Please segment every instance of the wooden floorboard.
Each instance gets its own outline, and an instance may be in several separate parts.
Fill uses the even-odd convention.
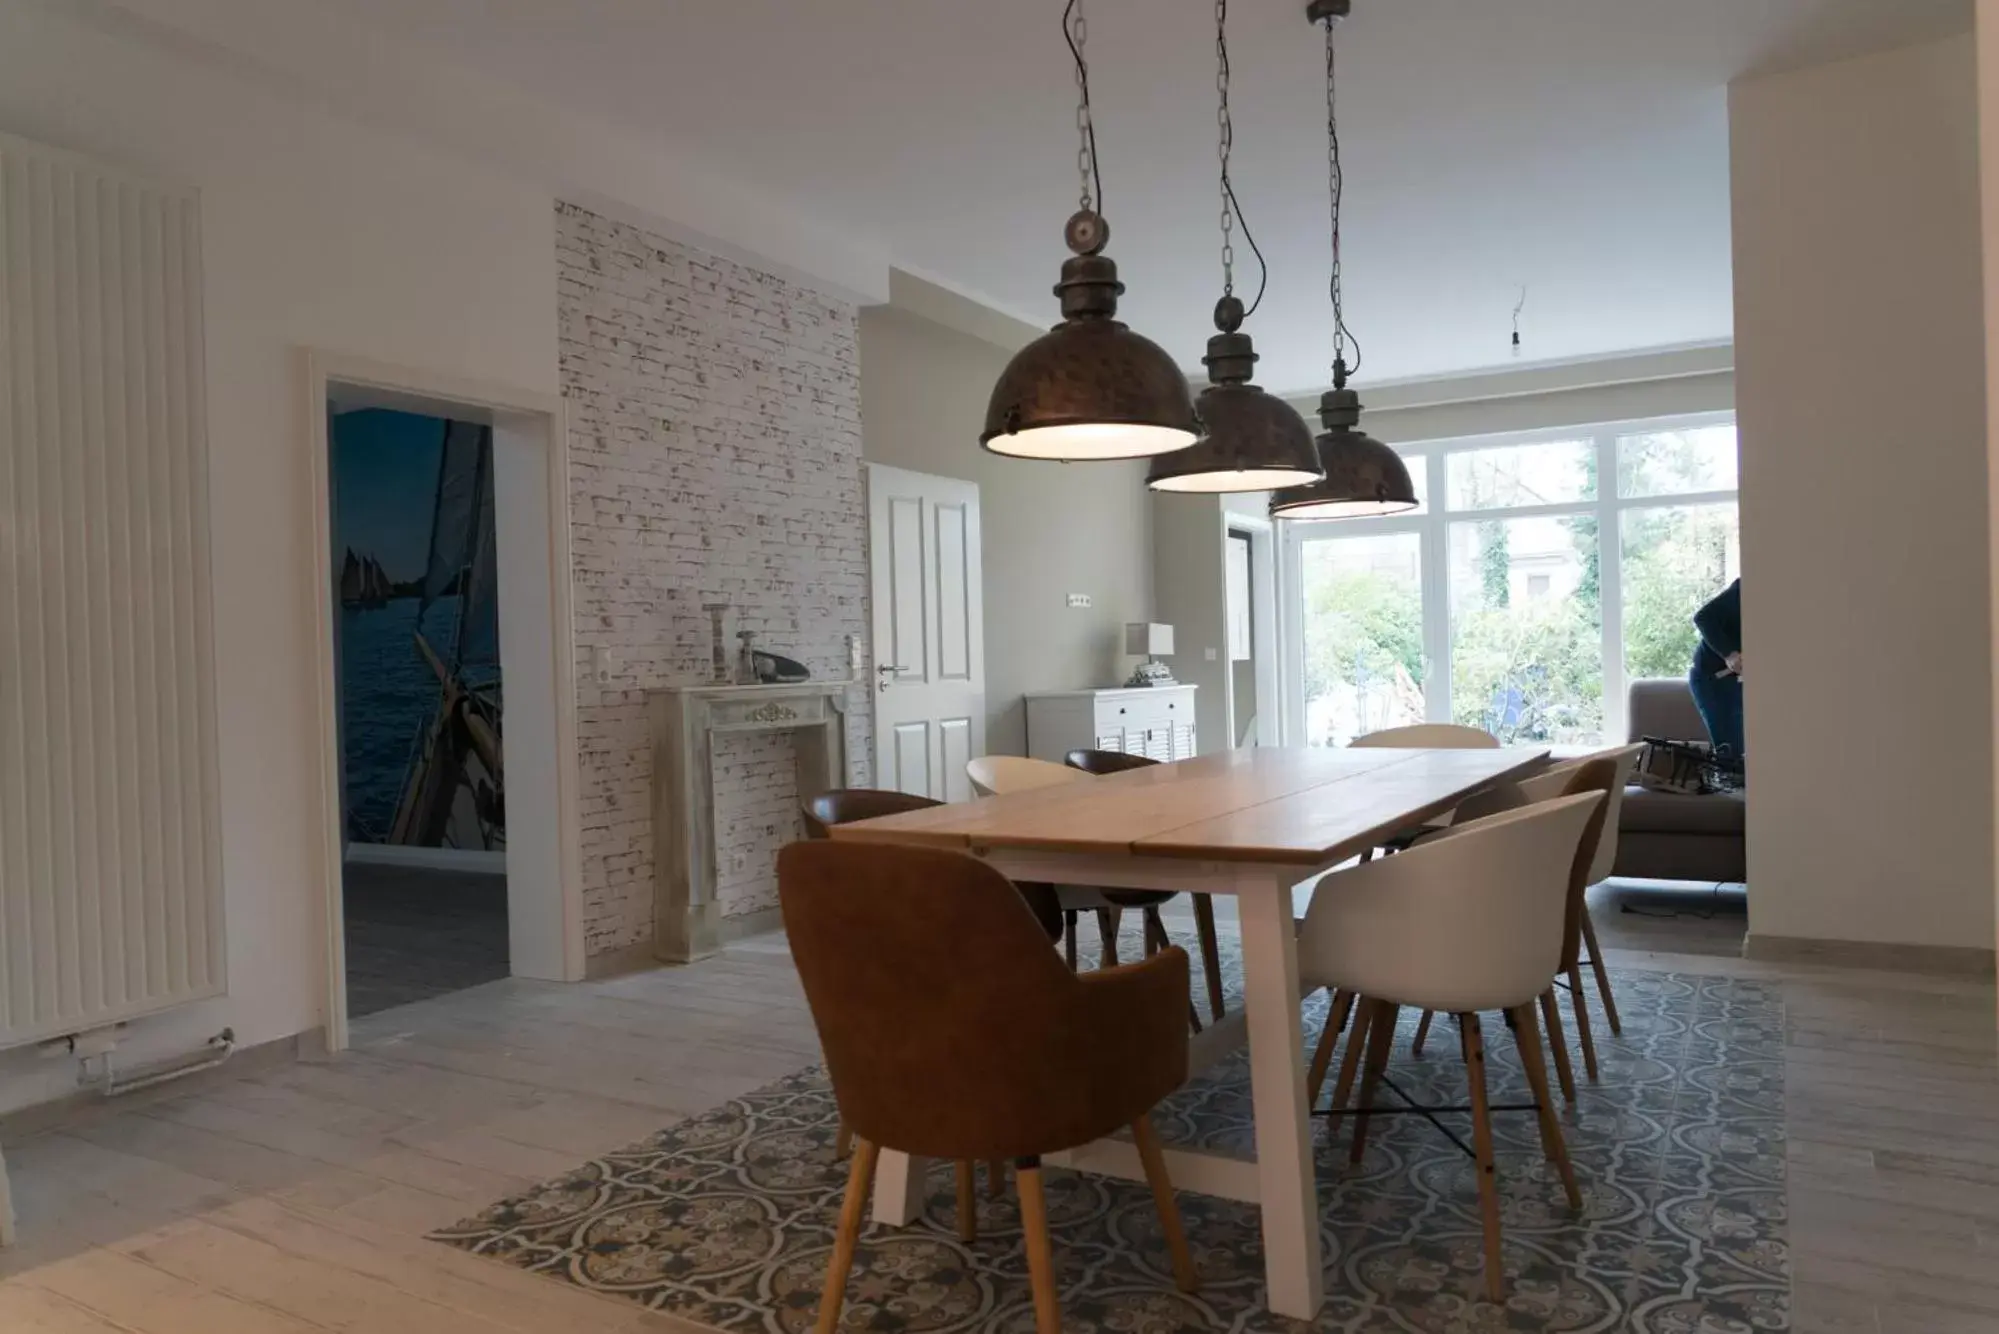
[[[0,1257],[0,1331],[63,1334],[417,1334],[643,1334],[692,1328],[676,1320],[435,1245],[422,1234],[599,1152],[627,1144],[813,1061],[817,1041],[781,940],[760,937],[703,963],[570,986],[509,980],[369,1016],[354,1023],[354,1051],[141,1102],[84,1108],[55,1130],[7,1144],[24,1241]],[[1999,1097],[1992,985],[1967,979],[1741,961],[1725,898],[1689,896],[1680,916],[1654,916],[1656,896],[1627,901],[1614,885],[1592,897],[1613,965],[1772,979],[1783,986],[1787,1009],[1787,1108],[1796,1330],[1803,1334],[1946,1334],[1999,1330]]]

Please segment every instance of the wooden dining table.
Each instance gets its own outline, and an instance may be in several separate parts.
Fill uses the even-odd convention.
[[[1531,773],[1547,761],[1546,749],[1432,750],[1264,748],[1231,751],[1064,784],[835,826],[832,838],[955,849],[980,857],[1016,881],[1228,895],[1237,900],[1245,1006],[1190,1038],[1190,1065],[1198,1071],[1248,1043],[1255,1134],[1253,1158],[1180,1145],[1167,1150],[1169,1173],[1180,1188],[1253,1203],[1260,1208],[1269,1308],[1279,1315],[1310,1320],[1324,1302],[1320,1224],[1312,1156],[1292,890],[1395,835],[1453,809],[1476,790]],[[874,1221],[902,1227],[921,1214],[929,1163],[884,1151],[877,1164]],[[1143,1166],[1131,1141],[1113,1138],[1047,1158],[1047,1163],[1143,1181]],[[1314,892],[1338,892],[1336,876]]]

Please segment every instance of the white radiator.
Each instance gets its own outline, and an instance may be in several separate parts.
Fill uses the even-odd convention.
[[[212,663],[198,213],[194,194],[137,181],[71,156],[0,135],[0,1047],[123,1020],[223,992],[225,983]]]

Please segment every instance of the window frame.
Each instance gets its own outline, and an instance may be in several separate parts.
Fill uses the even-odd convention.
[[[1425,714],[1432,722],[1452,719],[1450,656],[1452,626],[1448,579],[1449,535],[1453,523],[1516,518],[1595,516],[1598,521],[1599,597],[1604,685],[1604,732],[1607,741],[1627,735],[1627,710],[1623,631],[1623,515],[1635,511],[1731,503],[1740,506],[1738,441],[1738,487],[1627,498],[1618,495],[1617,441],[1622,437],[1737,424],[1733,410],[1546,427],[1532,430],[1395,443],[1394,448],[1425,474],[1427,503],[1423,512],[1385,517],[1282,522],[1280,603],[1282,727],[1286,744],[1306,744],[1303,689],[1303,550],[1313,540],[1414,533],[1419,535]],[[1454,454],[1492,448],[1588,440],[1596,452],[1597,496],[1592,500],[1523,506],[1453,510],[1448,503],[1448,459]]]

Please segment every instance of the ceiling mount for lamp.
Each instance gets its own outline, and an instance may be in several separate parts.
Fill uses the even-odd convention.
[[[1125,290],[1113,261],[1102,253],[1110,231],[1097,206],[1101,196],[1090,107],[1082,0],[1069,0],[1064,12],[1064,34],[1075,61],[1078,87],[1080,207],[1065,225],[1065,239],[1072,253],[1054,290],[1060,299],[1063,322],[1018,352],[1002,372],[990,398],[981,444],[993,452],[1018,457],[1076,461],[1148,457],[1183,449],[1201,434],[1184,376],[1165,350],[1115,319],[1118,298]]]
[[[1298,486],[1318,480],[1323,475],[1308,426],[1294,409],[1250,382],[1257,356],[1249,335],[1240,328],[1262,299],[1269,275],[1260,250],[1241,215],[1229,173],[1233,137],[1227,40],[1227,0],[1216,0],[1216,26],[1223,294],[1213,311],[1217,334],[1210,338],[1204,360],[1211,381],[1194,405],[1207,434],[1195,445],[1154,459],[1147,481],[1152,490],[1207,494],[1257,492]],[[1248,307],[1235,295],[1233,235],[1238,226],[1259,263],[1259,287]]]
[[[1336,110],[1336,49],[1333,29],[1352,12],[1350,0],[1311,0],[1305,8],[1309,20],[1324,27],[1332,266],[1329,287],[1333,316],[1333,387],[1321,398],[1320,415],[1325,431],[1315,441],[1324,477],[1316,483],[1275,492],[1270,505],[1271,516],[1288,520],[1349,518],[1393,514],[1417,508],[1418,500],[1406,464],[1392,448],[1358,429],[1361,411],[1358,395],[1348,387],[1349,376],[1360,368],[1360,347],[1344,320],[1341,231],[1344,184]],[[1350,368],[1346,355],[1349,340],[1354,344],[1355,360]]]

